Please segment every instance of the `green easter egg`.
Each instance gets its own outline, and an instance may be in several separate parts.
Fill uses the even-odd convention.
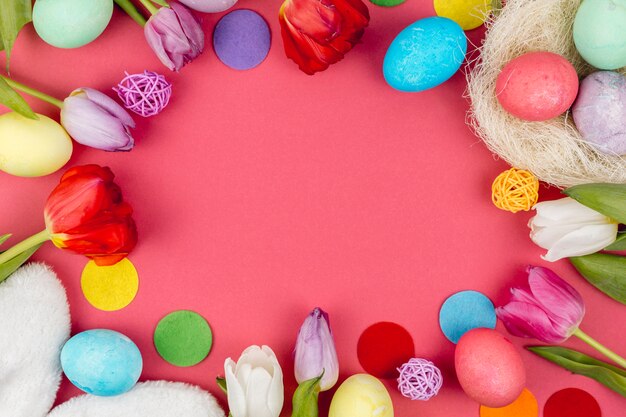
[[[76,48],[88,44],[97,38],[105,29],[111,19],[113,10],[113,0],[37,0],[34,5],[33,12],[33,24],[38,35],[48,44],[61,48]]]
[[[626,0],[584,0],[577,12],[574,23],[573,30],[574,41],[577,49],[581,55],[588,63],[600,69],[613,70],[626,66]]]

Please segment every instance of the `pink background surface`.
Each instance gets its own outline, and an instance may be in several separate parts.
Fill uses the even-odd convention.
[[[496,209],[490,202],[490,181],[507,166],[493,157],[465,125],[464,75],[458,74],[441,87],[419,94],[400,94],[386,85],[380,69],[386,48],[400,30],[417,19],[435,14],[430,1],[412,0],[391,10],[369,5],[373,20],[362,41],[344,60],[327,71],[309,78],[284,56],[277,18],[280,2],[240,0],[238,7],[258,10],[269,22],[273,35],[272,48],[266,61],[256,69],[239,73],[220,64],[210,45],[211,31],[221,15],[203,15],[208,47],[203,55],[176,75],[163,68],[146,44],[140,27],[117,10],[104,36],[78,50],[58,50],[38,40],[30,24],[19,37],[13,55],[12,76],[61,98],[77,87],[88,86],[110,92],[126,71],[158,70],[175,84],[171,104],[161,115],[147,120],[135,116],[137,145],[133,152],[112,154],[77,146],[70,165],[96,163],[110,166],[135,210],[141,241],[130,257],[140,273],[140,290],[134,302],[124,310],[107,314],[90,306],[80,291],[80,273],[87,260],[46,245],[35,257],[52,265],[67,287],[75,333],[89,328],[111,328],[125,333],[140,346],[145,362],[142,379],[173,379],[197,384],[224,399],[214,382],[228,356],[237,357],[248,344],[268,344],[277,352],[285,373],[286,405],[283,415],[289,415],[294,382],[291,356],[297,330],[310,309],[318,305],[330,312],[344,378],[362,371],[355,354],[358,337],[368,325],[382,320],[399,322],[413,334],[417,356],[433,359],[444,371],[445,384],[439,396],[428,402],[413,402],[400,396],[389,381],[397,416],[478,416],[478,405],[464,395],[453,375],[454,346],[439,332],[438,309],[448,295],[464,289],[483,291],[499,306],[507,300],[510,285],[523,285],[525,264],[546,264],[538,258],[542,251],[530,242],[526,225],[529,214],[513,215]],[[216,342],[208,359],[193,368],[176,368],[160,359],[152,344],[152,330],[160,318],[175,309],[194,309],[207,318],[213,327]],[[0,175],[0,230],[20,238],[43,229],[42,208],[47,195],[59,180],[61,172],[33,180]],[[589,309],[582,328],[624,355],[624,307],[592,288],[565,262],[550,265],[582,292]],[[569,373],[522,351],[528,374],[528,384],[542,407],[549,395],[564,387],[582,387],[597,397],[606,417],[623,415],[624,399],[592,381]],[[80,393],[65,380],[59,396],[60,402]],[[58,118],[55,108],[31,101],[39,112]],[[541,188],[542,198],[557,198],[558,190]],[[326,415],[331,394],[324,393],[322,415]],[[570,341],[567,346],[588,351],[581,343]],[[480,31],[469,32],[470,40],[479,41]],[[520,347],[530,342],[511,338]]]

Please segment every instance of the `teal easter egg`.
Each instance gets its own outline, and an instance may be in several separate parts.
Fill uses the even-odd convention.
[[[76,48],[88,44],[97,38],[105,29],[111,19],[113,10],[113,0],[36,0],[33,9],[33,24],[38,35],[48,44],[61,48]]]
[[[626,0],[584,0],[577,12],[573,27],[573,36],[577,50],[588,63],[600,69],[612,70],[626,66]]]
[[[135,385],[141,375],[143,363],[141,354],[134,342],[121,333],[104,329],[93,329],[76,334],[66,342],[61,352],[61,365],[64,373],[73,384],[84,392],[98,396],[115,396],[128,391]]]
[[[467,40],[463,30],[457,23],[450,19],[442,17],[430,17],[419,20],[402,30],[392,42],[388,49],[384,59],[383,72],[386,82],[395,89],[406,92],[420,92],[437,86],[449,79],[458,71],[465,58],[467,47]]]

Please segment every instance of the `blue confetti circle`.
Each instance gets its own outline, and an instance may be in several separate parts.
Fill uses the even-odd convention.
[[[486,328],[495,329],[497,319],[494,306],[490,299],[480,292],[474,291],[463,291],[450,296],[443,304],[441,308],[439,317],[440,327],[444,335],[452,342],[456,344],[459,340],[466,332],[475,328]]]

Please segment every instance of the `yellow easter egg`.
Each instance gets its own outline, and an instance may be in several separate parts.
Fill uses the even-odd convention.
[[[434,0],[434,7],[437,15],[441,17],[446,17],[458,23],[464,30],[468,30],[476,28],[483,24],[491,11],[492,0]]]
[[[392,400],[387,390],[381,381],[371,375],[365,374],[356,374],[345,380],[339,387],[334,395],[330,406],[329,417],[393,417],[394,415]]]
[[[58,123],[44,115],[38,114],[39,120],[29,119],[15,112],[10,112],[0,116],[0,170],[16,176],[27,177],[36,177],[50,174],[58,170],[65,165],[71,156],[73,147],[71,139],[63,127]]]

